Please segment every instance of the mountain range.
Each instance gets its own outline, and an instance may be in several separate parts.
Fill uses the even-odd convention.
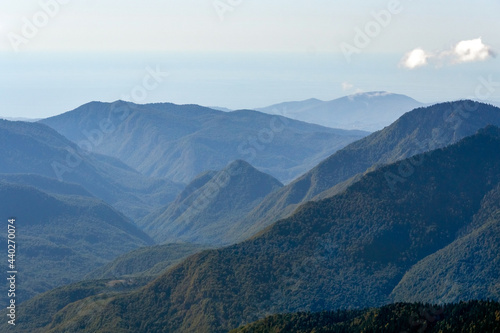
[[[353,143],[338,151],[289,184],[269,195],[255,208],[239,222],[244,226],[250,226],[246,231],[242,228],[242,240],[267,226],[280,218],[286,217],[302,204],[310,200],[327,198],[343,190],[352,183],[359,179],[360,175],[368,170],[431,150],[450,145],[488,125],[500,126],[500,109],[491,105],[464,100],[464,101],[442,103],[427,107],[418,108],[405,114],[389,126]]]
[[[153,244],[152,239],[141,231],[124,216],[100,200],[87,196],[81,196],[76,193],[66,194],[50,194],[29,186],[10,183],[0,179],[0,216],[3,221],[15,216],[16,239],[17,249],[15,257],[19,283],[17,301],[23,301],[37,294],[62,285],[77,281],[84,275],[119,255],[140,247]],[[0,238],[0,247],[7,249],[7,238]],[[1,289],[7,294],[7,285],[3,284]],[[63,191],[68,192],[66,186],[62,186]]]
[[[19,252],[20,281],[29,280],[21,286],[19,332],[113,331],[224,332],[277,313],[297,313],[302,323],[301,311],[323,311],[318,315],[304,319],[309,322],[321,320],[329,311],[344,308],[384,307],[376,310],[356,310],[365,318],[373,313],[386,314],[394,309],[393,302],[455,303],[466,300],[500,299],[498,278],[500,197],[500,109],[480,102],[458,101],[413,109],[385,128],[342,148],[287,185],[244,159],[230,160],[219,168],[208,169],[201,160],[201,171],[185,185],[139,172],[119,159],[93,151],[118,137],[124,140],[120,148],[132,155],[140,144],[156,151],[160,145],[155,140],[146,145],[148,128],[159,134],[161,126],[176,118],[190,119],[244,113],[251,122],[257,119],[270,120],[269,129],[285,118],[249,111],[222,112],[195,106],[179,106],[168,104],[138,106],[126,103],[89,103],[76,115],[70,113],[55,118],[55,122],[66,119],[73,128],[74,143],[44,124],[0,121],[0,213],[6,219],[17,214],[22,247]],[[304,130],[306,136],[324,127],[295,122],[292,131]],[[231,131],[222,125],[219,133],[203,132],[219,144]],[[347,312],[339,316],[351,318],[350,327],[361,318]],[[267,146],[277,151],[273,144],[283,128]],[[294,141],[288,141],[288,149],[293,149]],[[317,133],[330,138],[328,132]]]
[[[293,215],[270,226],[249,240],[222,249],[206,251],[193,255],[141,289],[116,295],[98,295],[69,304],[55,314],[50,323],[42,326],[53,331],[70,331],[82,326],[87,331],[109,331],[118,328],[124,332],[151,331],[186,332],[223,332],[274,313],[333,310],[339,308],[380,306],[419,289],[423,297],[429,285],[437,280],[448,290],[474,290],[478,278],[483,284],[477,293],[443,293],[441,287],[437,293],[447,296],[443,300],[459,301],[479,297],[494,297],[498,279],[493,265],[499,256],[496,247],[489,247],[498,238],[495,227],[498,223],[500,174],[500,128],[490,126],[449,146],[383,166],[365,174],[343,192],[326,199],[302,205]],[[458,263],[465,258],[464,267],[470,264],[477,269],[474,278],[467,278],[468,269],[450,271],[447,254],[451,247]],[[431,272],[436,277],[426,282],[418,272]],[[477,250],[482,256],[471,256]],[[492,267],[482,271],[479,267]],[[32,324],[38,320],[31,316]],[[435,279],[449,277],[444,281]]]
[[[86,150],[115,157],[147,176],[169,179],[173,181],[187,184],[199,174],[208,170],[221,170],[229,163],[235,160],[245,160],[260,170],[286,183],[308,170],[325,158],[346,145],[367,135],[367,132],[339,130],[301,122],[280,116],[274,116],[251,110],[242,110],[231,112],[223,112],[195,105],[179,105],[164,103],[140,105],[120,101],[113,103],[92,102],[64,114],[39,121],[51,127]]]
[[[0,174],[8,175],[17,177],[19,182],[36,187],[40,186],[46,188],[41,182],[50,182],[34,175],[55,179],[57,183],[63,182],[77,184],[88,193],[107,202],[131,218],[135,219],[143,216],[173,200],[182,189],[182,185],[165,179],[156,179],[147,177],[127,166],[122,162],[114,158],[81,150],[78,146],[47,126],[39,123],[15,122],[0,120]]]
[[[371,92],[358,93],[329,101],[324,101],[316,99],[310,99],[302,101],[281,103],[262,108],[256,110],[271,114],[279,114],[294,119],[306,122],[334,128],[365,130],[371,132],[379,130],[392,123],[405,113],[415,108],[425,105],[408,96],[381,91]]]

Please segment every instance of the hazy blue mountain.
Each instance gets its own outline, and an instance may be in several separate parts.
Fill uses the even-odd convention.
[[[195,105],[177,105],[168,103],[140,105],[120,101],[113,103],[105,103],[93,102],[61,115],[42,120],[41,122],[50,126],[71,140],[92,151],[116,157],[145,175],[157,177],[165,177],[177,182],[188,183],[199,174],[207,170],[220,170],[232,161],[242,159],[283,182],[288,182],[306,171],[337,150],[367,134],[367,132],[339,130],[318,126],[250,110],[223,112]]]
[[[256,110],[271,114],[279,114],[290,118],[333,128],[356,129],[373,132],[379,130],[395,121],[405,113],[413,109],[425,105],[407,96],[385,92],[366,92],[343,97],[330,101],[323,101],[316,99],[309,99],[304,101],[290,102],[286,102],[258,109]]]
[[[227,112],[231,112],[235,110],[233,110],[225,107],[209,106],[209,108],[220,111]]]
[[[74,195],[90,197],[94,197],[90,193],[81,186],[76,184],[63,182],[55,179],[35,174],[0,174],[0,181],[2,181],[13,184],[29,186],[34,187],[40,190],[49,194]]]
[[[33,118],[15,117],[4,117],[0,116],[0,119],[11,121],[17,121],[32,122],[36,122],[42,119],[40,118]]]
[[[77,281],[95,268],[108,262],[117,256],[141,246],[151,245],[153,241],[135,226],[126,217],[98,199],[74,195],[50,195],[32,187],[12,184],[0,180],[0,218],[4,222],[6,231],[8,218],[15,217],[16,241],[16,263],[19,292],[15,298],[19,301],[25,300],[37,294],[61,285]],[[7,237],[1,237],[0,244],[2,248],[7,249]],[[7,286],[2,284],[2,291]],[[7,257],[5,265],[7,268]]]
[[[479,229],[481,221],[498,222],[498,205],[488,208],[500,184],[500,129],[491,127],[453,145],[385,166],[368,173],[342,193],[324,200],[305,204],[289,218],[279,221],[245,242],[221,249],[201,252],[190,257],[143,288],[131,293],[89,298],[69,304],[56,314],[50,324],[41,324],[55,331],[70,331],[83,326],[87,332],[107,332],[119,327],[124,332],[141,331],[154,332],[164,330],[171,332],[224,332],[274,313],[285,313],[303,311],[322,311],[343,308],[379,306],[390,302],[392,291],[417,263]],[[499,257],[499,252],[477,257],[476,270],[492,266],[486,259]],[[394,184],[388,176],[397,174],[410,164],[415,168]],[[463,275],[471,274],[466,270],[457,270],[455,278],[459,282],[467,280]],[[500,279],[498,275],[489,277],[490,287],[498,285]],[[48,322],[46,317],[37,319],[33,315],[29,323]],[[490,293],[483,296],[498,300],[494,288],[490,288]],[[474,281],[468,280],[471,284],[464,286],[468,291],[475,288]],[[425,277],[421,277],[413,283],[425,285]],[[463,294],[465,301],[471,294]]]
[[[242,224],[250,226],[245,236],[250,236],[278,219],[286,216],[291,213],[301,204],[316,198],[325,198],[332,194],[338,193],[342,186],[343,182],[351,183],[360,177],[351,178],[370,169],[389,163],[452,144],[488,125],[500,126],[500,109],[490,105],[469,101],[459,101],[437,104],[429,107],[419,108],[407,113],[389,126],[347,146],[326,159],[296,180],[265,198],[255,209],[244,218]],[[403,169],[401,173],[407,172]]]
[[[271,176],[257,170],[245,161],[239,160],[231,163],[225,168],[217,173],[211,172],[204,173],[198,177],[181,192],[176,200],[167,206],[147,216],[140,223],[140,227],[159,243],[182,241],[203,244],[218,245],[234,243],[241,238],[241,229],[246,230],[247,226],[242,227],[239,223],[242,216],[247,214],[269,194],[283,186],[278,180]]]
[[[168,180],[150,179],[146,177],[114,158],[80,150],[76,145],[52,129],[45,125],[37,123],[15,122],[0,120],[0,174],[35,174],[66,182],[78,184],[93,195],[107,202],[127,215],[132,218],[138,218],[143,216],[173,200],[181,189],[181,185]],[[28,185],[38,186],[42,180],[38,180]]]

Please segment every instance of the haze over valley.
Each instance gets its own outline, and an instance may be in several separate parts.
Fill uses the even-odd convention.
[[[0,5],[0,226],[1,279],[0,290],[0,333],[136,333],[473,332],[498,332],[500,328],[500,44],[500,3],[492,1],[318,1],[313,4],[305,1],[123,1],[4,0]]]

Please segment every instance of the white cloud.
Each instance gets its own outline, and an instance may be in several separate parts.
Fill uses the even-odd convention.
[[[407,53],[400,62],[400,66],[410,69],[414,69],[420,67],[428,65],[430,61],[436,62],[438,60],[445,63],[453,64],[469,62],[483,61],[495,56],[495,54],[491,47],[483,43],[481,38],[461,41],[450,50],[443,51],[436,53],[431,53],[426,51],[421,48],[414,49],[414,50]]]
[[[390,92],[384,91],[380,91],[378,92],[371,92],[364,94],[369,98],[380,97],[387,96],[393,94]]]
[[[486,45],[482,42],[481,38],[477,38],[472,40],[462,41],[457,44],[454,49],[454,54],[456,57],[457,62],[463,62],[482,61],[488,58],[493,56],[494,54],[490,47]]]
[[[359,96],[367,94],[365,92],[365,91],[359,88],[356,88],[355,92],[347,96],[349,100],[353,101],[354,100]],[[369,95],[368,97],[370,97]]]
[[[401,62],[401,65],[409,69],[413,69],[419,67],[424,66],[428,64],[428,59],[433,56],[429,53],[420,48],[418,48],[411,51],[405,55]]]
[[[351,100],[352,100],[359,94],[365,93],[363,92],[365,91],[357,87],[353,84],[348,82],[343,82],[342,84],[342,88],[344,92],[349,93],[349,94],[347,97]]]
[[[352,89],[353,87],[354,89],[354,85],[348,82],[344,82],[343,81],[342,86],[343,91],[348,91]]]

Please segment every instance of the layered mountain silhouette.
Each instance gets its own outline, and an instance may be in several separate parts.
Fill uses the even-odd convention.
[[[288,182],[311,168],[325,158],[346,145],[365,136],[367,132],[355,131],[337,130],[249,110],[223,112],[195,105],[177,105],[168,103],[140,105],[120,101],[113,103],[105,103],[93,102],[61,115],[42,120],[41,123],[48,125],[85,149],[117,158],[145,175],[170,179],[177,182],[188,183],[201,173],[210,170],[221,170],[230,162],[240,159],[247,161],[260,170],[273,176],[283,182]]]
[[[323,101],[316,99],[294,102],[287,102],[256,109],[259,111],[271,114],[279,114],[290,118],[333,128],[354,129],[366,130],[371,132],[379,130],[395,121],[406,112],[418,107],[425,105],[405,95],[403,95],[380,91],[376,92],[357,93],[353,95],[347,96],[330,101]]]
[[[402,160],[367,173],[343,192],[327,199],[302,205],[293,215],[272,225],[251,239],[237,245],[195,254],[138,291],[110,297],[96,296],[69,304],[56,314],[48,325],[46,319],[30,318],[31,325],[40,320],[45,328],[57,331],[70,331],[83,326],[89,331],[110,331],[118,327],[124,331],[223,332],[274,313],[329,310],[352,307],[371,307],[386,304],[396,297],[417,290],[425,291],[429,283],[439,280],[440,274],[425,282],[425,277],[413,272],[433,270],[432,255],[444,262],[449,246],[454,246],[457,264],[469,265],[460,258],[471,260],[469,245],[460,246],[461,241],[475,246],[495,235],[482,232],[498,223],[498,205],[496,200],[500,183],[500,128],[490,127],[449,146]],[[457,296],[455,300],[465,300],[475,296],[494,297],[498,279],[497,275],[482,278],[488,284],[481,288],[481,293],[465,293]],[[459,269],[446,276],[451,282],[469,290],[474,289],[475,282],[464,276],[470,273],[465,269]],[[494,246],[490,252],[485,251],[475,258],[474,268],[491,267],[499,255]],[[484,274],[495,273],[495,269],[487,269]],[[442,267],[444,273],[450,268]]]
[[[34,175],[43,176],[57,181],[77,184],[84,188],[88,193],[105,201],[130,217],[135,219],[143,216],[173,200],[180,191],[183,186],[164,179],[151,179],[134,170],[115,158],[83,151],[76,145],[52,129],[45,125],[37,123],[15,122],[0,120],[0,174],[5,174],[1,177],[18,177],[17,183],[22,183],[45,189],[52,187],[57,193],[61,193],[61,187],[70,185],[58,184]]]
[[[269,194],[277,190],[283,186],[278,180],[271,176],[258,171],[245,161],[239,160],[231,163],[221,171],[204,173],[198,177],[181,192],[176,200],[167,206],[145,217],[140,224],[144,231],[150,235],[159,243],[181,241],[202,244],[219,245],[233,243],[241,237],[240,227],[235,223],[247,214]]]
[[[77,281],[84,275],[118,256],[141,246],[151,245],[153,241],[121,214],[103,202],[91,197],[72,194],[61,195],[49,194],[29,186],[13,184],[0,180],[0,216],[4,222],[9,218],[16,217],[16,269],[18,273],[18,301],[23,301],[37,294],[61,285]],[[0,238],[0,247],[7,249],[7,237]],[[2,284],[3,291],[7,286]]]
[[[285,217],[291,213],[301,204],[317,198],[322,199],[342,191],[350,184],[359,179],[361,174],[370,169],[416,155],[420,153],[452,144],[490,124],[500,126],[500,109],[491,105],[466,100],[438,104],[428,107],[418,108],[407,113],[388,127],[372,134],[343,148],[291,183],[266,197],[258,206],[241,221],[242,226],[251,226],[246,232],[242,231],[243,239],[252,235],[278,219]]]

